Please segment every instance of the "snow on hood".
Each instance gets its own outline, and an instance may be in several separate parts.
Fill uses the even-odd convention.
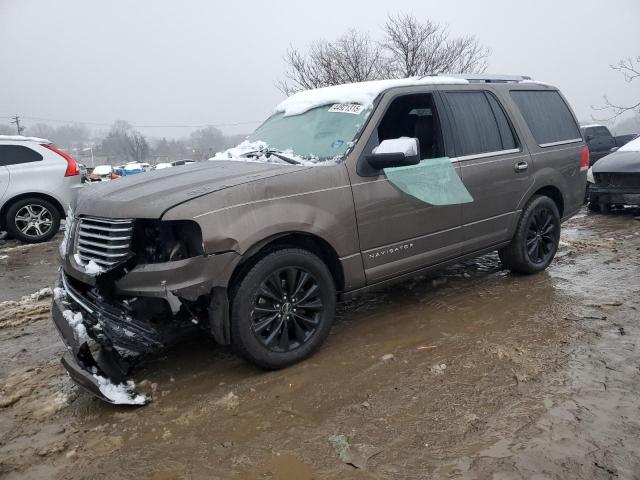
[[[627,143],[618,149],[618,151],[629,151],[640,152],[640,137],[637,138]]]
[[[467,80],[458,78],[441,76],[429,76],[427,77],[413,77],[401,79],[379,80],[354,83],[332,86],[298,92],[280,103],[276,108],[275,113],[283,112],[285,116],[297,115],[320,106],[338,103],[357,103],[367,107],[372,105],[376,97],[385,90],[396,87],[423,85],[452,84],[469,84]]]
[[[230,148],[222,152],[216,153],[214,157],[208,159],[211,160],[227,160],[253,162],[283,164],[289,164],[275,155],[268,156],[266,152],[270,145],[263,141],[248,141],[246,140],[235,147]],[[279,151],[277,152],[296,161],[305,166],[326,165],[336,163],[331,161],[324,161],[320,162],[313,158],[304,158],[295,154],[291,149]],[[258,155],[248,157],[243,155],[252,152],[265,152]]]

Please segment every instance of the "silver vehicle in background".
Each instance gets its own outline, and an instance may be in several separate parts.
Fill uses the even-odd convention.
[[[55,147],[49,140],[32,137],[0,135],[0,230],[6,230],[12,237],[27,243],[36,243],[50,240],[58,231],[75,191],[83,185],[78,165],[71,156]]]

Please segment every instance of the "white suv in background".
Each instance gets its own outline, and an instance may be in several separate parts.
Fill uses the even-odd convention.
[[[34,243],[48,241],[58,232],[62,219],[76,190],[82,186],[81,178],[77,164],[71,156],[55,148],[49,140],[31,137],[0,135],[0,231],[5,230],[13,237],[27,243]]]

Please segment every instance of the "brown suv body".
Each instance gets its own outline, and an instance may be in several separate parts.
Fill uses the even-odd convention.
[[[347,295],[485,252],[510,248],[528,203],[542,196],[554,203],[560,221],[576,213],[582,205],[586,180],[583,139],[579,136],[540,144],[518,105],[514,101],[514,92],[553,92],[562,99],[555,88],[534,83],[514,82],[482,82],[465,84],[439,84],[400,86],[384,90],[375,100],[372,111],[341,161],[317,166],[214,160],[186,167],[130,177],[83,192],[72,209],[76,220],[69,231],[60,283],[66,293],[54,301],[53,317],[71,351],[63,362],[76,381],[104,398],[87,373],[86,353],[63,317],[64,309],[83,310],[86,316],[100,316],[100,301],[113,304],[127,298],[151,298],[171,304],[173,316],[184,314],[210,331],[219,343],[234,342],[232,306],[239,282],[268,254],[284,249],[302,249],[320,259],[330,273],[337,294]],[[383,171],[373,169],[366,161],[383,136],[381,125],[398,100],[411,103],[411,97],[429,102],[430,122],[437,115],[439,139],[430,144],[435,156],[448,158],[474,201],[436,206],[408,195],[389,182]],[[84,256],[78,256],[78,230],[84,219],[132,220],[130,230],[136,232],[136,221],[195,222],[202,241],[179,260],[144,262],[130,245],[122,261],[96,275],[87,272]],[[456,116],[455,102],[466,98],[450,94],[480,92],[472,101],[486,99],[501,108],[513,137],[513,143],[496,151],[467,154],[457,134],[467,128]],[[99,367],[106,375],[118,379],[112,369]],[[575,118],[562,100],[575,126]]]

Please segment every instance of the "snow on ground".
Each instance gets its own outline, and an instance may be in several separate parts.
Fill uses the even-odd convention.
[[[149,400],[146,396],[139,394],[134,391],[135,387],[135,383],[133,381],[129,381],[125,384],[114,384],[108,379],[102,376],[94,374],[93,376],[96,380],[101,393],[114,404],[133,405],[145,405]]]
[[[308,90],[296,93],[279,104],[276,108],[276,112],[283,112],[285,116],[298,115],[317,107],[330,104],[356,103],[367,107],[372,105],[376,97],[385,90],[396,87],[420,85],[449,84],[469,84],[467,80],[458,78],[439,76],[431,76],[429,77],[413,77],[402,79],[381,80],[353,83]]]

